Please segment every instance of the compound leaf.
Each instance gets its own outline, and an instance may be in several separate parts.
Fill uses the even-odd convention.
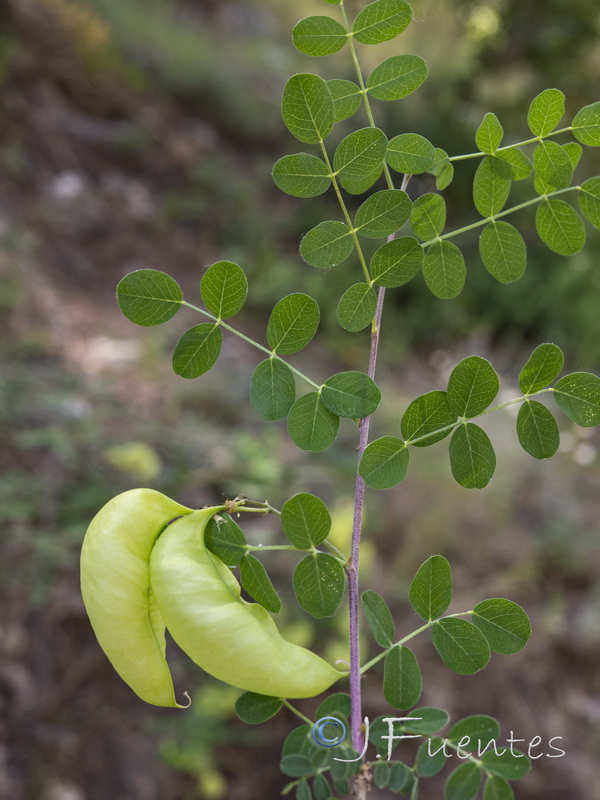
[[[339,426],[339,418],[330,412],[322,401],[318,392],[309,392],[296,400],[288,415],[288,432],[293,442],[301,449],[313,452],[320,452],[328,448],[336,438]]]
[[[328,269],[346,260],[352,253],[354,249],[354,240],[351,232],[347,225],[338,221],[326,221],[319,224],[303,237],[300,247],[300,253],[305,262],[312,266],[322,269]]]
[[[580,208],[585,218],[596,228],[600,229],[600,175],[586,180],[581,186],[581,190],[578,197]]]
[[[365,450],[361,459],[359,467],[359,473],[369,487],[375,489],[387,489],[398,485],[406,476],[409,460],[409,454],[405,444],[401,439],[391,436],[384,436],[370,443]]]
[[[272,613],[278,613],[281,609],[281,600],[273,586],[264,566],[257,558],[250,554],[246,554],[239,563],[241,584],[247,593],[258,603]]]
[[[522,778],[529,773],[531,767],[531,763],[528,757],[516,750],[507,750],[498,754],[492,749],[484,753],[481,759],[482,763],[482,768],[488,775],[492,775],[507,780],[517,780]]]
[[[356,41],[365,44],[377,44],[393,39],[405,30],[412,18],[412,9],[406,0],[377,0],[368,5],[357,15],[352,28],[352,33]]]
[[[257,414],[264,420],[273,421],[285,418],[296,398],[296,387],[294,375],[288,365],[276,358],[264,360],[258,365],[253,374],[250,385],[250,402]]]
[[[486,156],[481,162],[475,174],[473,186],[473,197],[476,208],[483,217],[490,217],[499,213],[504,206],[510,192],[512,171],[510,167],[505,161],[494,156]]]
[[[304,153],[285,156],[277,161],[273,168],[272,175],[275,184],[283,191],[291,196],[305,198],[318,196],[324,193],[331,185],[331,178],[326,164],[316,156]]]
[[[372,194],[359,208],[355,217],[355,228],[360,235],[372,239],[384,238],[394,233],[406,222],[410,215],[412,204],[405,191],[387,189]]]
[[[447,393],[442,391],[432,391],[417,398],[411,402],[402,418],[401,427],[402,434],[409,444],[421,447],[429,446],[444,439],[452,431],[448,427],[457,422],[458,414],[451,409],[447,400]],[[422,441],[417,441],[422,437],[428,437]],[[440,432],[441,427],[449,429]]]
[[[299,603],[304,610],[315,618],[322,618],[332,616],[337,609],[341,601],[345,585],[345,575],[343,567],[335,557],[329,554],[319,552],[302,559],[296,568],[293,578],[294,590]]]
[[[444,792],[444,796],[445,800],[472,800],[478,793],[481,783],[481,774],[476,764],[472,763],[466,763],[456,768],[450,775],[445,783]]]
[[[494,220],[487,225],[483,230],[479,240],[479,251],[484,265],[490,274],[501,283],[506,284],[519,280],[522,276],[526,268],[527,256],[526,244],[522,236],[514,226],[506,222]]]
[[[477,147],[485,154],[494,154],[500,145],[503,137],[503,128],[497,117],[494,113],[488,112],[485,115],[476,133],[475,139]]]
[[[404,285],[417,275],[423,266],[424,256],[423,248],[414,237],[402,237],[388,242],[376,251],[370,262],[370,270],[373,281],[379,285],[388,288],[394,288]]]
[[[386,155],[387,162],[396,171],[407,174],[419,174],[431,170],[437,159],[435,146],[421,135],[413,133],[405,133],[394,137],[389,143]]]
[[[300,549],[309,550],[321,544],[328,536],[331,526],[331,517],[323,501],[316,496],[309,493],[299,493],[287,500],[282,509],[280,521],[284,533],[291,543]]]
[[[359,86],[352,81],[340,79],[331,79],[326,82],[334,102],[335,121],[338,122],[345,120],[353,116],[358,110],[362,102],[362,95]]]
[[[514,794],[510,785],[503,779],[493,775],[490,775],[487,780],[484,789],[483,800],[514,800]]]
[[[582,108],[575,116],[572,123],[573,134],[582,144],[590,146],[600,146],[600,100]]]
[[[282,115],[284,123],[290,132],[303,143],[316,144],[326,139],[333,127],[335,120],[333,100],[326,82],[317,75],[305,73],[292,76],[288,81],[284,89],[282,104]]]
[[[340,183],[349,193],[354,194],[362,193],[376,181],[382,171],[387,145],[387,138],[381,129],[369,127],[361,129],[350,134],[342,140],[335,152],[334,159],[334,169]]]
[[[181,306],[183,297],[179,284],[170,276],[160,271],[149,269],[141,269],[128,274],[118,283],[116,291],[119,308],[126,318],[137,325],[146,326],[152,326],[162,324],[169,320],[177,313]]]
[[[564,356],[562,350],[556,345],[549,343],[544,343],[535,348],[519,375],[519,388],[525,394],[534,394],[547,387],[562,371],[564,364]]]
[[[376,313],[377,299],[376,292],[370,284],[362,282],[349,287],[343,295],[338,305],[336,314],[339,323],[346,331],[357,332],[370,325]]]
[[[456,481],[465,488],[473,488],[482,489],[488,485],[495,471],[496,463],[495,452],[487,434],[478,426],[472,423],[465,423],[456,430],[450,441],[449,452],[452,474]]]
[[[484,636],[476,626],[465,620],[457,618],[446,617],[434,622],[431,630],[433,643],[440,656],[448,668],[457,674],[466,675],[474,674],[487,665],[490,657],[490,649]]]
[[[527,614],[519,605],[509,600],[501,598],[495,598],[482,601],[474,607],[471,619],[484,635],[492,651],[501,654],[515,654],[524,648],[531,635],[531,626]]]
[[[336,374],[328,379],[321,388],[321,398],[323,402],[330,411],[340,417],[353,418],[367,417],[375,411],[381,399],[381,393],[375,382],[366,374],[358,371],[347,371]]]
[[[383,685],[384,695],[390,706],[397,709],[407,709],[413,707],[418,701],[422,692],[422,676],[418,663],[413,653],[408,647],[396,645],[386,655],[384,665],[384,681]]]
[[[586,238],[585,228],[582,221],[573,208],[564,201],[554,198],[546,198],[539,206],[536,213],[536,229],[541,239],[552,251],[565,256],[575,255],[583,248]]]
[[[565,110],[565,96],[559,89],[548,89],[543,91],[535,97],[530,106],[528,113],[528,125],[534,136],[545,136],[552,132],[557,126],[564,114]]]
[[[441,195],[433,193],[427,193],[414,200],[413,207],[411,213],[410,220],[413,231],[418,238],[425,240],[430,240],[434,239],[442,233],[446,222],[446,204],[444,199]]]
[[[449,241],[436,241],[428,248],[424,258],[423,269],[423,276],[428,287],[435,296],[441,299],[450,299],[460,295],[466,279],[466,268],[464,258],[458,247]]]
[[[376,643],[380,646],[386,648],[392,644],[395,634],[395,625],[390,611],[384,599],[378,594],[371,589],[362,593],[361,598],[361,602],[363,613],[368,623]]]
[[[248,724],[259,724],[265,722],[270,719],[279,711],[283,704],[283,700],[275,697],[262,695],[251,692],[244,692],[237,700],[235,704],[235,709],[238,716],[242,721]]]
[[[212,368],[216,362],[220,354],[222,346],[222,333],[219,325],[211,323],[202,323],[186,331],[179,340],[174,351],[172,362],[174,372],[184,378],[191,379],[198,377]]]
[[[581,427],[592,427],[600,424],[600,377],[588,372],[577,372],[565,376],[558,381],[553,388],[554,397],[558,405],[571,420]]]
[[[407,96],[420,87],[427,77],[428,73],[427,65],[421,57],[414,55],[399,55],[387,59],[373,70],[368,77],[366,86],[370,95],[377,99],[388,101],[398,100]]]
[[[506,161],[510,166],[512,170],[512,180],[519,181],[526,179],[530,175],[533,170],[533,166],[529,158],[517,147],[511,147],[503,150],[496,153],[496,157]]]
[[[553,141],[542,141],[535,148],[533,161],[537,176],[550,186],[556,189],[565,188],[570,185],[573,173],[573,167],[569,156],[562,146]]]
[[[345,29],[340,23],[328,16],[312,16],[299,21],[292,30],[292,40],[295,47],[301,52],[310,56],[320,57],[334,54],[344,47],[347,41],[347,33]]]
[[[497,374],[490,362],[478,356],[471,356],[464,359],[453,369],[448,382],[448,392],[447,399],[450,406],[458,415],[467,418],[475,417],[480,414],[489,406],[496,396],[500,387],[500,382]]]
[[[243,533],[235,521],[228,514],[220,514],[211,518],[206,527],[204,536],[206,547],[228,566],[232,567],[237,566],[247,551],[247,544]]]
[[[295,353],[303,349],[313,338],[318,328],[320,317],[319,307],[316,301],[308,295],[301,293],[293,293],[281,299],[274,307],[267,326],[267,339],[270,348],[281,355],[287,355]]]
[[[517,432],[519,441],[524,450],[536,459],[545,459],[553,457],[560,446],[560,436],[558,426],[552,413],[543,405],[536,401],[527,400],[519,410],[517,421]]]
[[[244,305],[248,291],[248,282],[243,269],[233,262],[221,261],[211,265],[201,280],[200,289],[202,300],[209,311],[220,319],[227,319],[238,313]]]
[[[409,594],[410,603],[418,615],[428,622],[439,617],[447,610],[452,598],[452,579],[450,563],[442,555],[433,555],[421,565],[411,583]]]

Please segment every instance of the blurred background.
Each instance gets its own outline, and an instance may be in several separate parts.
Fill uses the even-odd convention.
[[[226,258],[246,268],[252,290],[236,325],[262,341],[267,314],[283,294],[304,290],[318,299],[324,314],[320,334],[293,363],[322,380],[337,370],[366,368],[369,333],[345,334],[334,319],[337,300],[358,275],[353,262],[326,275],[303,264],[297,252],[299,237],[319,221],[339,216],[332,196],[302,202],[279,193],[269,175],[276,158],[300,149],[280,122],[279,103],[284,82],[295,71],[318,71],[327,77],[354,77],[346,54],[314,62],[294,51],[288,34],[299,17],[336,10],[312,0],[5,0],[0,6],[0,421],[0,797],[12,800],[242,800],[278,796],[284,781],[278,770],[281,742],[296,720],[286,712],[259,728],[247,728],[231,712],[238,692],[203,675],[174,649],[170,656],[177,685],[195,698],[189,712],[148,708],[121,682],[98,647],[84,612],[78,588],[78,556],[85,529],[98,508],[119,491],[149,485],[193,507],[241,492],[279,506],[295,491],[314,491],[332,508],[334,540],[347,549],[352,511],[356,429],[346,420],[334,448],[317,456],[304,455],[290,443],[283,424],[265,424],[250,410],[246,390],[260,354],[229,336],[216,369],[191,383],[170,372],[170,350],[195,317],[182,314],[161,329],[137,329],[118,313],[114,287],[126,272],[145,266],[167,271],[179,280],[192,303],[204,266]],[[484,492],[469,492],[453,483],[444,444],[414,454],[408,479],[396,490],[368,495],[362,581],[388,598],[401,631],[416,627],[406,592],[415,569],[432,553],[444,553],[454,566],[456,612],[488,596],[507,596],[525,606],[535,627],[529,647],[516,657],[497,656],[473,678],[448,674],[427,640],[414,643],[424,671],[423,705],[442,705],[456,718],[471,713],[493,714],[520,739],[563,737],[564,758],[541,758],[516,791],[520,800],[596,800],[600,795],[600,550],[598,543],[600,468],[598,432],[576,429],[561,415],[562,449],[552,461],[536,463],[517,446],[513,415],[505,412],[485,422],[499,454],[497,476]],[[529,100],[544,88],[557,86],[568,95],[568,117],[599,97],[600,9],[595,0],[414,0],[415,21],[400,40],[360,52],[365,70],[396,52],[419,53],[431,68],[423,89],[397,104],[375,103],[376,119],[389,135],[416,130],[453,155],[474,150],[474,131],[488,109],[498,114],[510,142],[525,138]],[[469,271],[466,289],[454,302],[433,299],[420,280],[387,295],[379,376],[387,396],[373,423],[373,436],[398,433],[401,413],[415,395],[442,387],[456,361],[474,353],[490,358],[502,375],[502,400],[514,396],[519,369],[537,343],[551,340],[565,349],[568,370],[600,370],[600,235],[591,229],[585,252],[569,260],[553,254],[538,241],[529,209],[516,220],[529,245],[529,268],[520,283],[502,287],[485,272],[477,253],[477,235],[460,238]],[[346,616],[312,623],[292,598],[294,558],[265,559],[278,590],[287,601],[279,623],[288,637],[335,659],[346,655]],[[466,162],[446,193],[451,227],[476,220],[470,196],[474,162]],[[383,713],[380,674],[365,679],[365,714]],[[280,541],[271,519],[243,523],[250,541]],[[588,151],[576,174],[581,180],[600,172],[599,154]],[[423,800],[442,798],[441,781],[424,784]],[[427,177],[410,182],[414,194],[434,189]],[[532,188],[514,187],[515,203]],[[316,701],[303,702],[305,714],[315,713]],[[376,652],[365,637],[363,653]]]

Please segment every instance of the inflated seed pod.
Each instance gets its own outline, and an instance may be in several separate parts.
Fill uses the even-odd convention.
[[[317,655],[284,639],[268,612],[260,605],[246,602],[240,595],[240,585],[228,567],[207,549],[204,542],[205,526],[217,509],[202,509],[177,520],[162,533],[153,549],[150,562],[151,584],[167,628],[176,642],[196,664],[213,676],[236,687],[261,694],[287,698],[303,698],[318,695],[344,675]]]
[[[140,698],[151,704],[177,707],[172,679],[165,657],[165,626],[151,591],[149,567],[151,551],[161,531],[168,522],[182,514],[189,514],[190,510],[156,491],[149,489],[135,489],[118,495],[107,503],[93,519],[85,535],[81,555],[81,590],[86,610],[99,643],[118,673]]]

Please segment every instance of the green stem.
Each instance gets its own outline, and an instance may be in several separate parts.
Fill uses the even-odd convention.
[[[370,104],[367,90],[358,58],[348,18],[343,3],[341,3],[340,8],[342,19],[347,32],[349,45],[352,58],[355,68],[367,116],[371,127],[377,128]],[[383,169],[388,188],[395,189],[393,182],[387,163],[384,161]]]
[[[283,699],[283,705],[289,709],[293,713],[301,719],[303,720],[303,722],[312,726],[313,722],[301,712],[292,705],[287,699]]]
[[[497,149],[494,154],[511,149],[542,141],[543,139],[553,137],[566,132],[572,131],[574,127],[570,126],[552,132],[543,136],[534,137],[511,145],[506,145]],[[490,154],[486,154],[482,152],[476,152],[463,155],[449,157],[449,161],[457,161],[481,157]]]
[[[581,190],[581,186],[577,185],[557,190],[548,194],[544,194],[515,206],[500,212],[499,213],[435,238],[422,244],[423,249],[438,241],[452,238],[458,235],[477,228],[527,207],[534,205],[547,199],[568,192]]]
[[[395,647],[405,644],[405,643],[431,627],[438,620],[432,620],[399,640],[384,650],[364,665],[360,671],[363,674],[380,661]],[[460,612],[444,616],[443,619],[464,616],[473,613],[472,610],[464,612]]]
[[[414,445],[446,431],[449,432],[453,430],[466,422],[470,422],[473,420],[485,415],[526,401],[533,397],[535,397],[545,393],[552,392],[553,388],[547,388],[531,394],[526,394],[518,398],[513,399],[496,406],[491,407],[477,415],[467,419],[461,418],[456,422],[429,433],[405,442],[406,446]]]
[[[246,545],[246,551],[280,551],[284,550],[300,552],[305,552],[300,548],[298,548],[292,545]]]
[[[323,141],[320,144],[323,157],[330,173],[333,186],[335,191],[343,214],[354,240],[355,245],[366,281],[370,282],[371,278],[368,269],[365,257],[355,229],[342,195],[334,172]]]
[[[307,383],[317,390],[320,389],[320,385],[314,382],[299,370],[280,357],[276,352],[272,351],[234,328],[209,312],[184,300],[180,304],[186,306],[194,310],[215,322],[215,324],[219,325],[258,349],[267,354],[270,358],[274,358],[284,363],[290,370]]]

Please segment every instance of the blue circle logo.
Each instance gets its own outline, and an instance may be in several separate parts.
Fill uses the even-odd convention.
[[[317,720],[313,726],[312,731],[312,735],[315,742],[319,746],[328,748],[337,746],[343,742],[346,736],[346,728],[342,721],[334,717],[328,716]],[[325,734],[325,729],[329,727],[336,729],[333,739]]]

